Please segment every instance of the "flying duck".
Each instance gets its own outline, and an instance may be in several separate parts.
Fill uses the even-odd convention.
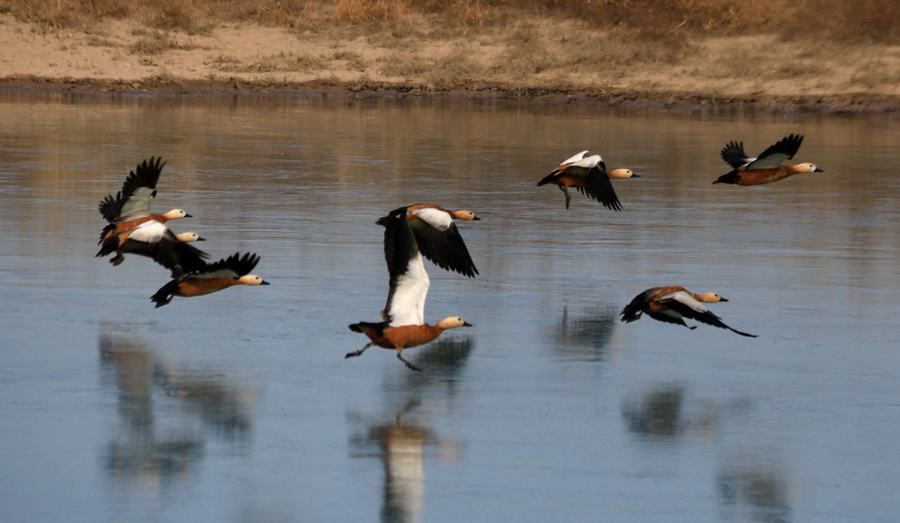
[[[574,187],[581,193],[599,202],[607,208],[618,211],[623,209],[616,195],[607,173],[605,164],[600,155],[590,155],[589,151],[585,150],[578,153],[562,162],[559,166],[537,183],[539,187],[551,183],[556,184],[565,195],[566,210],[570,205],[570,195],[567,187]]]
[[[98,244],[102,246],[95,256],[100,257],[116,252],[116,256],[109,261],[116,266],[124,262],[124,253],[129,252],[150,257],[159,263],[176,272],[183,270],[190,271],[200,267],[205,253],[187,244],[186,239],[193,238],[195,234],[185,234],[180,238],[170,231],[164,224],[170,220],[192,217],[183,210],[174,209],[162,214],[150,214],[150,206],[157,193],[156,188],[159,176],[165,164],[161,158],[152,158],[143,161],[127,176],[122,188],[115,196],[107,195],[98,206],[99,211],[108,223],[101,232]]]
[[[155,293],[150,299],[159,308],[169,303],[174,296],[189,297],[199,296],[219,291],[237,285],[247,285],[254,286],[270,284],[257,275],[249,274],[259,262],[260,258],[256,253],[245,253],[242,257],[240,253],[236,253],[231,256],[210,264],[204,264],[203,268],[193,272],[180,275],[174,278]]]
[[[623,323],[637,321],[645,313],[658,321],[682,325],[694,330],[697,326],[688,326],[684,321],[684,317],[728,330],[747,337],[758,337],[755,335],[736,330],[722,322],[704,303],[728,302],[717,293],[710,292],[699,294],[694,293],[680,286],[650,288],[634,298],[623,310],[621,314]]]
[[[392,223],[392,215],[404,209],[407,213],[407,220],[415,238],[419,253],[443,269],[457,272],[468,277],[473,277],[479,273],[453,220],[476,221],[481,219],[471,210],[449,210],[435,204],[421,203],[411,205],[392,211],[390,215],[375,222],[381,225]]]
[[[385,227],[384,242],[385,258],[389,274],[389,292],[382,322],[361,322],[349,325],[350,330],[365,334],[371,341],[359,350],[345,354],[345,358],[359,357],[372,345],[396,350],[396,357],[409,368],[416,371],[422,370],[401,356],[403,350],[430,342],[438,337],[444,330],[472,326],[458,316],[450,316],[433,325],[426,324],[424,320],[424,308],[430,281],[412,229],[409,222],[407,208],[400,208],[378,221]]]
[[[757,157],[749,157],[744,151],[742,142],[730,141],[721,151],[721,158],[734,169],[716,180],[712,184],[720,183],[733,184],[745,186],[771,183],[794,175],[804,173],[825,172],[812,163],[802,163],[791,165],[782,165],[782,163],[793,158],[801,146],[803,139],[802,135],[790,134],[766,149]]]

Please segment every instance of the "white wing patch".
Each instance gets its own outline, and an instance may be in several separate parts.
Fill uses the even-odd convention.
[[[599,155],[593,155],[588,157],[583,158],[580,160],[573,162],[571,166],[576,167],[591,168],[597,165],[602,161],[602,157]]]
[[[584,150],[561,162],[561,164],[573,163],[581,160],[587,155],[589,151],[588,150]]]
[[[423,257],[419,252],[414,257],[410,258],[406,271],[398,277],[387,313],[391,319],[390,326],[419,325],[424,324],[424,308],[430,281],[423,262]]]
[[[659,299],[660,301],[673,300],[677,301],[689,307],[698,313],[702,314],[710,311],[703,303],[698,301],[691,295],[684,291],[677,291],[677,292],[666,295]]]
[[[432,208],[422,208],[409,213],[421,219],[436,229],[443,231],[447,230],[453,223],[452,218],[448,212]]]
[[[169,229],[162,223],[154,220],[150,220],[141,224],[133,230],[129,237],[131,239],[147,243],[159,243]]]

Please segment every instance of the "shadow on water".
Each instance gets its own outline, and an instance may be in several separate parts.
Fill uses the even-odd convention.
[[[752,520],[770,523],[785,523],[791,520],[788,485],[781,470],[775,466],[762,463],[743,463],[725,467],[718,475],[716,480],[721,503],[727,510],[746,510],[748,515]]]
[[[556,348],[559,353],[569,357],[591,361],[602,361],[615,329],[616,325],[616,312],[614,308],[609,306],[601,306],[587,309],[577,314],[570,314],[568,306],[564,306],[555,334]]]
[[[456,461],[459,453],[459,443],[441,438],[423,419],[440,407],[439,403],[446,402],[451,405],[456,395],[456,385],[475,344],[471,337],[453,337],[440,340],[420,351],[414,361],[424,369],[425,373],[405,372],[400,374],[400,383],[388,383],[383,387],[385,404],[391,416],[369,419],[349,411],[347,417],[358,427],[350,436],[351,457],[359,458],[378,457],[383,471],[383,493],[379,519],[384,522],[407,522],[420,521],[425,499],[425,462],[427,448],[437,449],[443,460]]]
[[[109,326],[103,325],[98,341],[102,376],[117,390],[119,427],[115,430],[105,449],[104,463],[111,476],[131,478],[143,485],[164,485],[188,474],[203,458],[210,433],[227,442],[246,447],[249,441],[255,403],[255,394],[208,370],[188,368],[167,363],[144,344],[139,338],[109,334]]]

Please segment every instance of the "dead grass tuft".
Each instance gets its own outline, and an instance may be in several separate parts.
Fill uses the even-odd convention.
[[[239,65],[239,63],[233,66],[225,65],[220,69],[225,72],[260,73],[285,72],[298,72],[303,73],[319,71],[326,67],[326,61],[320,57],[307,54],[279,53],[264,57],[253,63],[245,65]]]
[[[193,45],[181,42],[170,34],[162,31],[150,31],[148,32],[143,32],[140,37],[129,47],[130,51],[135,54],[152,55],[160,54],[170,50],[189,50],[195,48]]]
[[[157,12],[152,15],[148,22],[149,26],[157,29],[169,31],[180,31],[191,35],[198,34],[207,34],[211,31],[212,23],[209,21],[208,16],[197,12],[189,6],[182,3],[170,3],[172,4],[162,5]]]

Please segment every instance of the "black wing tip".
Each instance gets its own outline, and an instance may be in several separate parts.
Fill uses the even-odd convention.
[[[354,331],[352,332],[357,332],[361,333],[362,331],[361,324],[359,323],[354,323],[356,324],[352,324],[348,325],[349,330]]]

